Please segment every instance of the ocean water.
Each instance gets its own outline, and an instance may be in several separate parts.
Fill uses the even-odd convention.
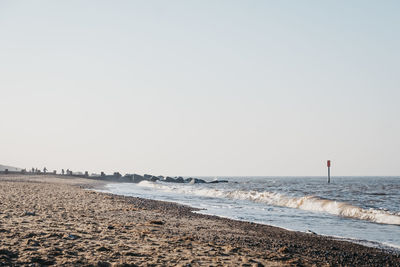
[[[184,204],[201,209],[199,213],[221,216],[238,220],[248,221],[276,226],[291,230],[314,233],[331,236],[370,246],[379,247],[400,252],[400,177],[333,177],[331,183],[327,184],[325,177],[198,177],[210,181],[217,179],[229,180],[229,183],[205,184],[184,184],[144,181],[138,184],[128,183],[108,184],[104,191],[116,194],[168,201]]]

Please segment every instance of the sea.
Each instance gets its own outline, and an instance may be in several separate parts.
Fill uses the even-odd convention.
[[[211,215],[275,226],[290,230],[329,236],[339,239],[400,253],[400,177],[331,177],[331,183],[327,183],[327,177],[196,177],[207,181],[220,180],[227,180],[227,183],[205,183],[199,184],[156,182],[143,181],[139,183],[110,183],[102,191],[115,194],[129,196],[180,203],[200,209],[198,213]]]

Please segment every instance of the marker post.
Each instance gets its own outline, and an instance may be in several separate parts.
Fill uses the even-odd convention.
[[[328,185],[330,182],[330,173],[331,161],[329,160],[327,160],[328,174]]]

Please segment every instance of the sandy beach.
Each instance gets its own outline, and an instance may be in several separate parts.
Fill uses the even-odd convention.
[[[112,195],[93,191],[89,188],[101,188],[105,182],[87,179],[56,176],[0,175],[0,266],[42,266],[46,265],[69,266],[400,266],[400,256],[377,249],[307,233],[293,232],[270,226],[237,221],[194,213],[192,208],[172,203]]]

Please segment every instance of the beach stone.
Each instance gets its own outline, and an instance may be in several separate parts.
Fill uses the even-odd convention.
[[[284,246],[278,249],[279,254],[280,253],[288,253],[289,252],[289,248],[286,246]]]
[[[126,256],[141,257],[145,257],[148,255],[143,254],[130,251],[126,252],[123,254]]]
[[[54,260],[46,259],[40,258],[42,257],[36,256],[38,257],[32,257],[31,260],[32,263],[37,263],[41,266],[46,265],[52,265],[54,264]]]
[[[138,265],[131,263],[121,263],[114,265],[114,267],[137,267]]]
[[[157,220],[153,220],[148,223],[158,225],[162,225],[165,223],[163,221]]]
[[[110,267],[111,265],[109,262],[99,261],[97,264],[98,267]]]
[[[9,258],[14,258],[18,257],[18,253],[13,252],[7,249],[0,249],[0,255],[4,255],[8,257]]]
[[[235,253],[239,251],[239,248],[238,247],[234,247],[230,245],[229,245],[225,247],[225,252],[228,253]]]
[[[75,240],[80,238],[80,236],[72,234],[68,234],[70,235],[66,236],[67,239]]]
[[[26,242],[27,245],[34,246],[39,246],[40,245],[39,241],[32,239],[28,239]]]
[[[104,251],[110,251],[110,249],[103,246],[101,246],[101,247],[96,250],[101,252]]]

